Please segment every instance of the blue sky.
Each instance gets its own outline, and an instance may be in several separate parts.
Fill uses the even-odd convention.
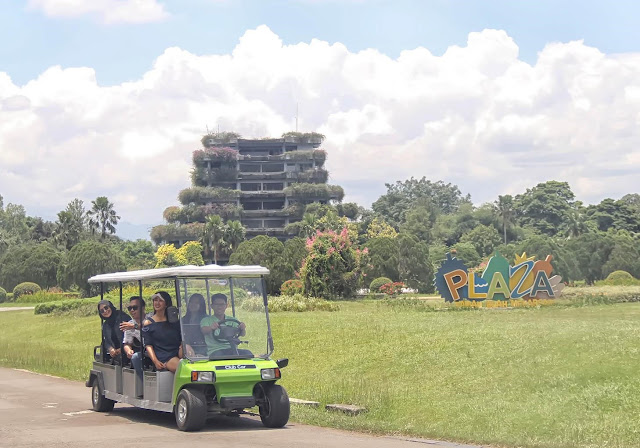
[[[197,54],[217,54],[230,52],[246,30],[265,24],[289,45],[314,39],[344,43],[353,52],[373,47],[395,59],[402,51],[422,46],[439,56],[451,45],[464,45],[469,32],[490,28],[505,30],[518,43],[521,59],[534,64],[538,52],[549,42],[566,42],[580,39],[606,53],[637,51],[640,45],[640,2],[629,0],[606,1],[583,0],[541,0],[529,1],[507,0],[392,0],[172,0],[160,2],[171,16],[157,23],[103,25],[95,15],[74,18],[46,17],[41,11],[27,8],[26,3],[19,1],[3,2],[0,8],[0,69],[8,73],[17,84],[23,84],[54,64],[65,67],[86,66],[95,68],[100,85],[110,85],[137,78],[151,67],[154,59],[168,47],[176,46]]]
[[[98,196],[108,195],[122,217],[121,237],[146,237],[150,226],[161,223],[164,208],[177,204],[176,193],[189,185],[190,157],[206,127],[237,131],[245,137],[277,136],[292,129],[296,103],[300,103],[300,130],[326,133],[330,182],[344,186],[347,200],[368,206],[386,191],[383,184],[415,176],[455,183],[478,204],[495,200],[498,194],[518,194],[540,182],[553,179],[569,182],[578,199],[590,204],[640,190],[640,1],[397,0],[18,0],[0,2],[0,192],[6,202],[23,204],[29,214],[51,219],[76,196],[88,204]]]

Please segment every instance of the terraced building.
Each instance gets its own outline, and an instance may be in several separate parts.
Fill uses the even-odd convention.
[[[301,220],[305,205],[313,202],[330,203],[342,201],[344,195],[342,187],[327,184],[329,173],[324,167],[327,153],[320,147],[324,138],[321,134],[287,133],[282,138],[264,139],[240,139],[234,133],[205,135],[202,140],[203,148],[193,152],[192,186],[180,192],[179,200],[182,205],[167,208],[163,215],[168,224],[154,227],[150,235],[156,243],[172,243],[179,246],[190,240],[197,240],[202,234],[206,217],[213,214],[220,215],[224,220],[240,219],[247,232],[247,238],[259,235],[274,236],[282,240],[292,237],[285,230],[288,225]]]

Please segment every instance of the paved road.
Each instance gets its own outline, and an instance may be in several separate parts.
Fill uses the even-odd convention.
[[[177,431],[173,414],[142,410],[118,404],[112,413],[97,413],[90,410],[90,390],[81,383],[19,370],[0,368],[0,445],[10,447],[83,447],[92,446],[98,448],[121,447],[133,444],[137,447],[171,446],[178,443],[182,446],[210,448],[213,444],[227,448],[240,447],[333,447],[366,448],[370,447],[393,448],[418,448],[422,446],[433,448],[479,448],[456,444],[418,439],[406,439],[390,437],[377,437],[292,423],[281,429],[268,429],[262,426],[259,418],[247,416],[237,417],[216,417],[209,420],[204,430],[196,433],[186,433]]]
[[[14,311],[31,310],[35,309],[35,307],[31,306],[29,307],[0,307],[0,312],[10,311]]]

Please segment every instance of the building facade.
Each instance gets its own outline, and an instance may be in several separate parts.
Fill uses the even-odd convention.
[[[180,192],[179,197],[182,206],[165,209],[164,217],[168,224],[154,227],[150,236],[157,243],[172,243],[179,246],[190,240],[198,239],[202,234],[204,223],[208,215],[220,215],[223,220],[239,219],[246,229],[247,239],[259,235],[274,236],[282,240],[293,237],[287,230],[287,226],[301,220],[306,205],[313,202],[328,203],[341,202],[344,195],[341,187],[326,184],[330,173],[325,169],[326,152],[320,148],[324,137],[314,133],[307,134],[289,133],[280,138],[268,139],[241,139],[234,136],[207,135],[202,138],[203,148],[193,152],[192,187]]]

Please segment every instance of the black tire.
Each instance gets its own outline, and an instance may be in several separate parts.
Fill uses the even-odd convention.
[[[271,383],[264,383],[259,387],[261,388],[260,397],[262,402],[259,406],[259,411],[261,420],[264,426],[271,428],[279,428],[285,426],[289,420],[290,412],[290,404],[288,395],[285,389],[279,385]]]
[[[207,408],[205,395],[202,391],[195,389],[183,389],[179,394],[176,401],[175,412],[176,423],[179,430],[184,431],[195,431],[199,430],[205,425],[207,416]]]
[[[100,386],[98,378],[94,378],[92,385],[92,402],[93,410],[99,412],[109,412],[113,410],[115,403],[115,401],[106,398],[102,389]]]

